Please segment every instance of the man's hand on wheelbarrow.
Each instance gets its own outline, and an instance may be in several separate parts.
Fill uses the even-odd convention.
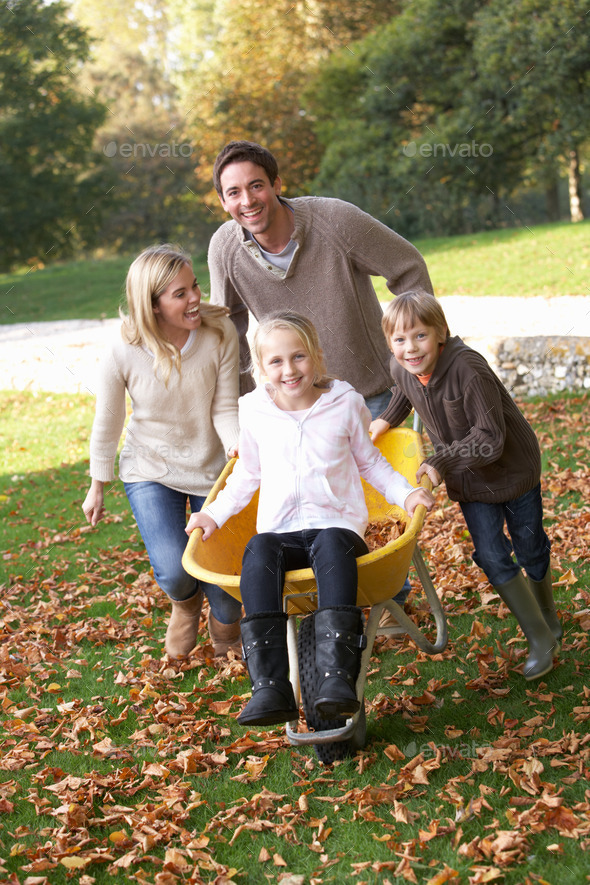
[[[409,494],[406,498],[404,504],[404,508],[410,517],[412,516],[417,506],[421,505],[425,506],[428,512],[432,508],[435,502],[435,499],[431,492],[424,488],[418,488]]]
[[[218,527],[214,520],[209,516],[202,512],[193,512],[190,517],[185,530],[189,535],[197,528],[201,528],[203,531],[202,537],[203,541],[208,539]]]
[[[426,474],[435,488],[440,485],[442,479],[436,468],[426,462],[423,462],[418,469],[416,475],[416,481],[420,482],[422,476]]]

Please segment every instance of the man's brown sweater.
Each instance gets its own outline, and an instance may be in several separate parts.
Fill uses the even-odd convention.
[[[353,205],[336,199],[319,197],[301,197],[282,201],[294,211],[294,230],[291,238],[298,245],[283,279],[253,256],[245,230],[233,220],[225,223],[212,237],[208,258],[211,277],[211,302],[227,306],[240,335],[241,392],[252,389],[249,348],[246,337],[249,309],[259,322],[278,311],[290,309],[308,316],[316,326],[329,373],[336,378],[347,381],[365,397],[383,392],[390,385],[389,352],[381,330],[382,310],[371,281],[370,276],[383,276],[391,292],[395,294],[417,287],[433,292],[425,261],[416,248],[392,230]]]

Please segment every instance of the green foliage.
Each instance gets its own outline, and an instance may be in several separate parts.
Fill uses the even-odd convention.
[[[180,106],[177,89],[171,80],[168,43],[171,26],[168,4],[154,0],[130,7],[128,2],[111,3],[100,0],[76,0],[73,11],[88,30],[93,51],[81,74],[81,84],[105,103],[109,111],[107,118],[96,134],[95,145],[111,175],[113,186],[100,200],[105,209],[104,221],[97,233],[97,241],[106,247],[127,250],[134,249],[137,243],[183,241],[189,248],[204,248],[214,228],[210,214],[202,204],[194,171],[199,162],[196,147],[184,130],[185,113]]]
[[[90,95],[81,96],[76,84],[80,68],[89,54],[86,33],[69,19],[67,5],[62,2],[47,4],[39,0],[9,0],[0,11],[0,190],[0,268],[6,269],[18,261],[34,260],[42,262],[67,253],[91,240],[100,216],[98,198],[107,188],[106,177],[99,158],[92,151],[93,134],[106,115],[104,107]]]
[[[209,191],[208,202],[219,219],[222,215],[212,184],[212,166],[218,152],[229,140],[244,139],[260,142],[276,154],[280,164],[280,173],[291,196],[308,192],[309,182],[317,171],[320,154],[311,119],[302,106],[301,95],[317,65],[332,52],[385,21],[396,11],[398,4],[383,0],[310,3],[287,0],[201,0],[191,7],[174,0],[172,8],[180,24],[176,31],[176,49],[182,62],[173,76],[179,85],[187,111],[187,130],[198,149],[201,162],[197,172],[203,187]]]
[[[514,4],[508,0],[496,0],[482,7],[475,19],[474,54],[477,60],[480,83],[485,83],[488,101],[501,109],[499,118],[505,133],[512,132],[530,140],[532,153],[543,159],[567,157],[569,150],[578,147],[588,139],[588,130],[590,71],[588,64],[590,37],[587,24],[587,7],[579,0],[567,0],[557,5],[541,0],[527,0],[519,5],[519,16],[513,16]]]
[[[557,159],[570,161],[569,150],[582,148],[590,133],[588,106],[588,32],[584,26],[585,6],[578,0],[556,7],[545,0],[529,0],[526,11],[512,0],[458,0],[442,5],[436,0],[417,0],[405,4],[400,15],[359,42],[327,59],[306,93],[306,107],[317,119],[316,130],[324,149],[320,171],[313,183],[315,189],[353,201],[406,235],[458,233],[506,223],[505,205],[528,175],[548,186],[556,179]]]

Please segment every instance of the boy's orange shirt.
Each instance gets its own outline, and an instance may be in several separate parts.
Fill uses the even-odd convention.
[[[427,386],[427,385],[431,378],[433,373],[432,372],[426,375],[417,375],[418,379],[423,386]],[[439,348],[439,358],[444,348],[444,344],[441,344]]]

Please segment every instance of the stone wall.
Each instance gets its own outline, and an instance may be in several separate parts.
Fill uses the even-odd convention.
[[[590,337],[576,337],[537,336],[497,339],[488,343],[486,356],[499,377],[513,396],[519,398],[545,395],[562,391],[576,391],[590,388]]]

